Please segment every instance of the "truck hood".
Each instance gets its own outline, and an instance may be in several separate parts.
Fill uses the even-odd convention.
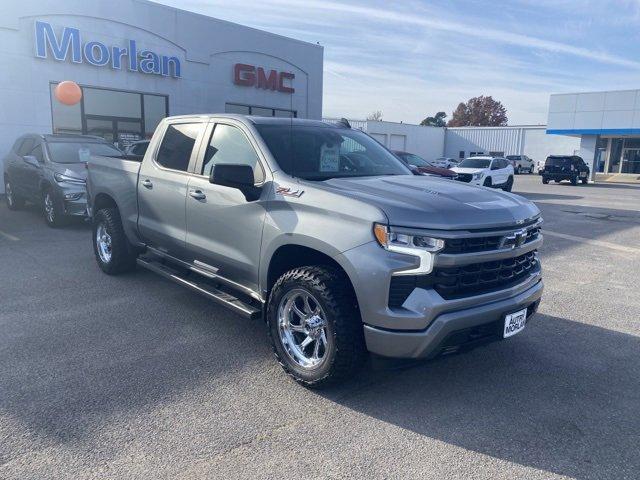
[[[399,176],[367,177],[333,179],[321,182],[321,186],[341,195],[361,200],[378,207],[386,214],[391,225],[416,228],[452,230],[491,228],[516,225],[539,214],[539,209],[530,201],[517,195],[497,190],[469,185],[465,183],[434,177],[403,175]]]

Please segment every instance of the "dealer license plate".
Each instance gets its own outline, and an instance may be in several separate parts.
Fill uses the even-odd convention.
[[[585,177],[587,176],[587,172],[580,172],[580,177]]]
[[[506,338],[510,337],[518,333],[524,329],[526,324],[527,312],[526,307],[525,309],[506,315],[505,320],[504,326],[503,337]]]

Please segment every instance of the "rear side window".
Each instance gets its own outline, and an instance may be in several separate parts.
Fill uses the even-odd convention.
[[[28,155],[29,153],[33,148],[35,143],[33,138],[26,138],[23,142],[18,151],[18,155],[23,156]]]
[[[168,126],[161,144],[155,161],[164,168],[180,171],[187,171],[194,146],[201,127],[200,123],[185,123],[181,124],[172,124]]]
[[[140,143],[142,144],[137,144],[132,147],[132,153],[136,155],[144,155],[148,147],[149,143]]]
[[[209,176],[215,164],[239,164],[248,165],[252,167],[254,171],[254,179],[257,184],[264,180],[264,174],[258,160],[257,155],[253,147],[243,132],[236,127],[223,124],[217,124],[214,129],[205,156],[203,164],[202,175]]]

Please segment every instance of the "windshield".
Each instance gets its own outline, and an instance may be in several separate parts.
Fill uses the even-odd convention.
[[[92,142],[49,142],[47,145],[50,157],[53,162],[70,164],[75,163],[86,163],[91,155],[96,155],[114,157],[122,157],[123,153],[112,145],[106,143]]]
[[[469,158],[471,159],[466,159],[462,161],[459,165],[459,167],[464,168],[489,168],[491,163],[491,159],[475,159]]]
[[[400,154],[399,156],[405,160],[408,164],[413,165],[419,167],[431,167],[432,165],[428,162],[422,158],[416,155],[412,154]]]
[[[571,164],[571,157],[548,157],[546,160],[546,165],[553,166],[567,166]]]
[[[279,166],[286,174],[309,180],[325,180],[331,178],[372,176],[393,175],[408,175],[412,173],[401,161],[370,137],[360,131],[340,128],[326,128],[313,126],[258,124],[256,127]]]

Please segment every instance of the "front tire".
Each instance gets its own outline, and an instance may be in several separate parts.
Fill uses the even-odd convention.
[[[45,221],[50,228],[58,228],[65,225],[67,220],[64,215],[61,203],[55,196],[50,188],[48,188],[42,192],[41,205]]]
[[[278,279],[272,290],[267,308],[268,332],[275,356],[285,372],[302,385],[313,388],[335,383],[350,377],[362,364],[366,356],[363,328],[353,289],[346,275],[337,269],[326,266],[307,266],[288,271]]]
[[[493,178],[489,177],[485,179],[483,183],[483,186],[491,188],[493,187],[492,180],[492,179]]]
[[[5,178],[5,201],[9,210],[13,210],[14,211],[19,209],[24,206],[24,200],[16,194],[8,178]]]
[[[578,183],[578,178],[579,177],[575,176],[571,178],[571,181],[570,179],[572,185],[576,186]]]
[[[502,187],[503,191],[510,192],[512,191],[513,184],[514,182],[514,178],[513,176],[509,176],[509,177],[506,184]]]
[[[129,243],[122,226],[121,219],[118,210],[114,208],[100,209],[93,218],[93,243],[95,258],[100,268],[106,273],[110,275],[114,275],[130,271],[135,269],[137,256]]]
[[[549,183],[549,179],[548,178],[543,176],[542,178],[542,182],[543,184],[547,184]]]

